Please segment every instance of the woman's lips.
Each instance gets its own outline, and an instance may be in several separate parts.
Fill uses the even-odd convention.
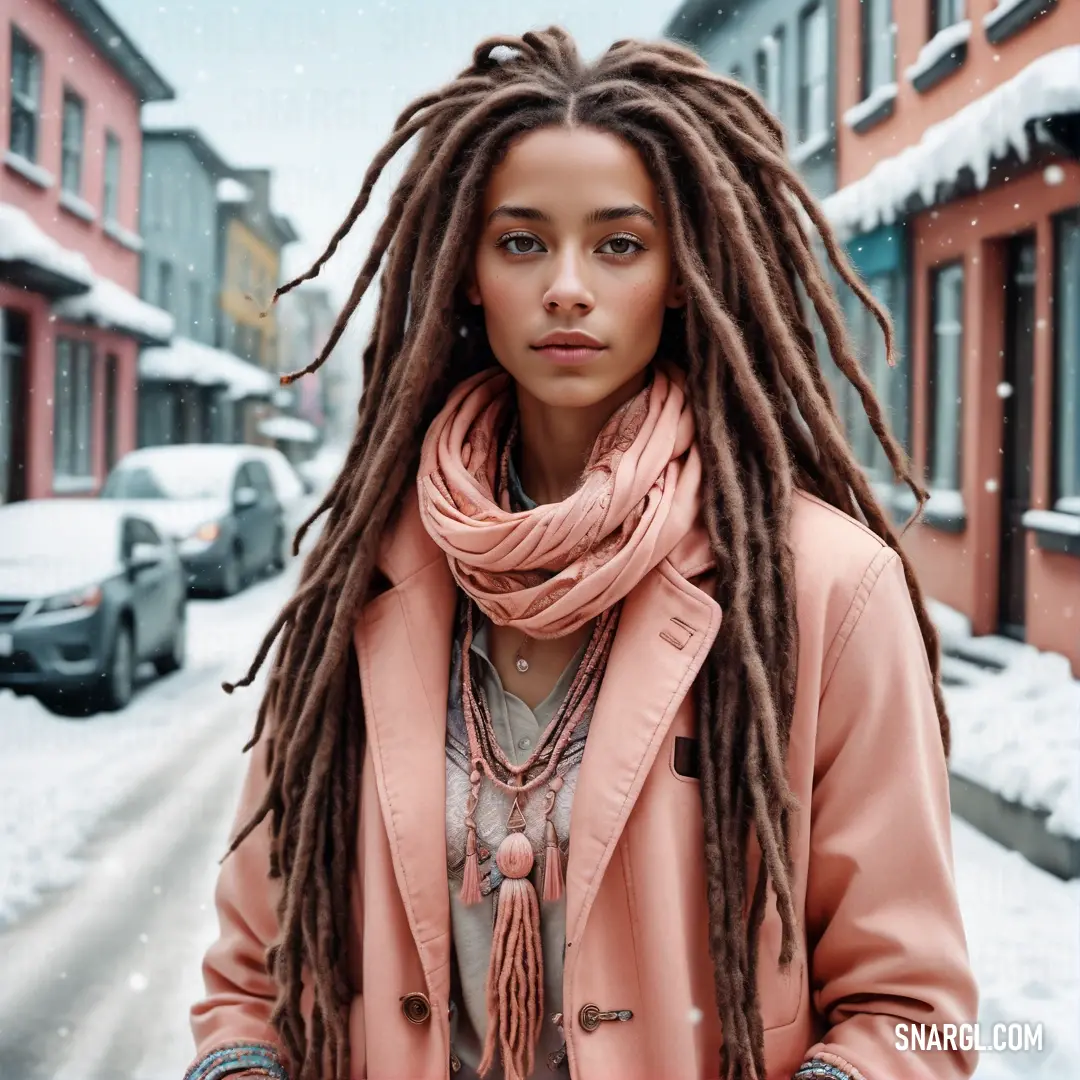
[[[536,351],[555,364],[564,365],[578,365],[586,363],[597,357],[606,350],[606,347],[594,347],[563,345],[551,345],[540,347],[534,347]]]

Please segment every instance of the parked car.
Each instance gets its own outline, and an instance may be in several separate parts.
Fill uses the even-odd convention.
[[[124,456],[108,476],[100,497],[104,500],[119,500],[150,520],[176,543],[192,589],[230,596],[261,574],[282,570],[287,556],[287,528],[283,509],[265,461],[251,446],[228,444],[189,444],[136,450]]]
[[[284,512],[287,537],[287,548],[291,548],[292,538],[313,506],[310,499],[313,489],[306,478],[281,451],[270,447],[250,446],[246,448],[267,464],[276,494]]]
[[[126,508],[92,499],[50,499],[16,503],[0,507],[0,685],[21,694],[32,694],[56,709],[80,711],[84,708],[122,709],[132,697],[138,663],[150,659],[160,675],[174,671],[184,665],[187,633],[185,573],[174,546],[162,537],[151,522]]]

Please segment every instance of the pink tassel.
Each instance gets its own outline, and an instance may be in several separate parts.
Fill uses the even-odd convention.
[[[524,1080],[532,1074],[543,1009],[543,970],[539,905],[535,890],[528,878],[534,861],[531,845],[523,834],[515,832],[504,838],[496,857],[497,866],[504,878],[500,886],[487,986],[488,1025],[483,1056],[478,1069],[479,1075],[484,1077],[494,1064],[496,1045],[501,1053],[504,1080]]]
[[[546,843],[543,888],[543,902],[553,902],[562,898],[564,887],[561,852],[556,831],[553,825],[549,820],[546,827]]]
[[[479,863],[475,825],[470,817],[466,822],[467,826],[466,856],[465,860],[462,884],[459,896],[460,901],[467,906],[479,903],[481,899]]]

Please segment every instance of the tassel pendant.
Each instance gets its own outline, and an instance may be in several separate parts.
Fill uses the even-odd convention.
[[[561,899],[564,889],[562,865],[562,856],[557,833],[552,819],[556,797],[563,784],[561,776],[556,776],[551,779],[546,797],[545,814],[546,821],[545,832],[545,854],[543,884],[543,902],[552,902]]]
[[[480,883],[479,860],[475,816],[479,798],[480,772],[474,768],[470,776],[471,789],[467,800],[465,821],[466,829],[466,849],[462,883],[459,898],[464,905],[478,904],[482,898]]]
[[[488,1023],[483,1056],[477,1070],[482,1078],[494,1064],[496,1048],[501,1052],[504,1080],[525,1080],[532,1073],[543,1011],[543,969],[539,904],[535,890],[529,879],[534,863],[533,848],[522,831],[509,832],[500,846],[496,858],[497,868],[503,876],[499,889],[490,963],[486,987]],[[520,816],[520,809],[515,801],[514,809]]]

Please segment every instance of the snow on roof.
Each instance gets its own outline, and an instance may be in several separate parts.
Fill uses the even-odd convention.
[[[252,193],[249,188],[234,178],[226,177],[219,181],[216,188],[216,194],[219,202],[228,203],[242,203],[250,201]]]
[[[94,279],[90,265],[82,254],[64,248],[39,227],[34,222],[26,212],[10,204],[0,202],[0,262],[25,262],[89,287]]]
[[[230,353],[178,336],[168,346],[145,349],[139,358],[139,378],[148,381],[189,382],[199,385],[227,387],[229,395],[235,399],[269,395],[277,384],[272,375]]]
[[[89,292],[64,299],[53,305],[53,312],[58,317],[69,321],[90,323],[104,328],[113,329],[129,334],[145,342],[166,342],[172,337],[175,327],[173,317],[165,311],[146,302],[108,278],[96,277]]]
[[[928,205],[934,202],[939,185],[954,182],[965,169],[972,169],[978,188],[987,184],[991,162],[1013,150],[1025,161],[1029,153],[1028,123],[1047,117],[1080,110],[1080,45],[1070,45],[1040,56],[1014,77],[927,130],[918,143],[879,163],[865,176],[823,200],[823,209],[835,228],[844,235],[868,231],[880,224],[892,224],[912,196],[919,195]]]
[[[266,437],[277,440],[306,443],[313,443],[318,441],[318,431],[313,424],[301,418],[281,415],[263,420],[259,426],[259,432]]]

